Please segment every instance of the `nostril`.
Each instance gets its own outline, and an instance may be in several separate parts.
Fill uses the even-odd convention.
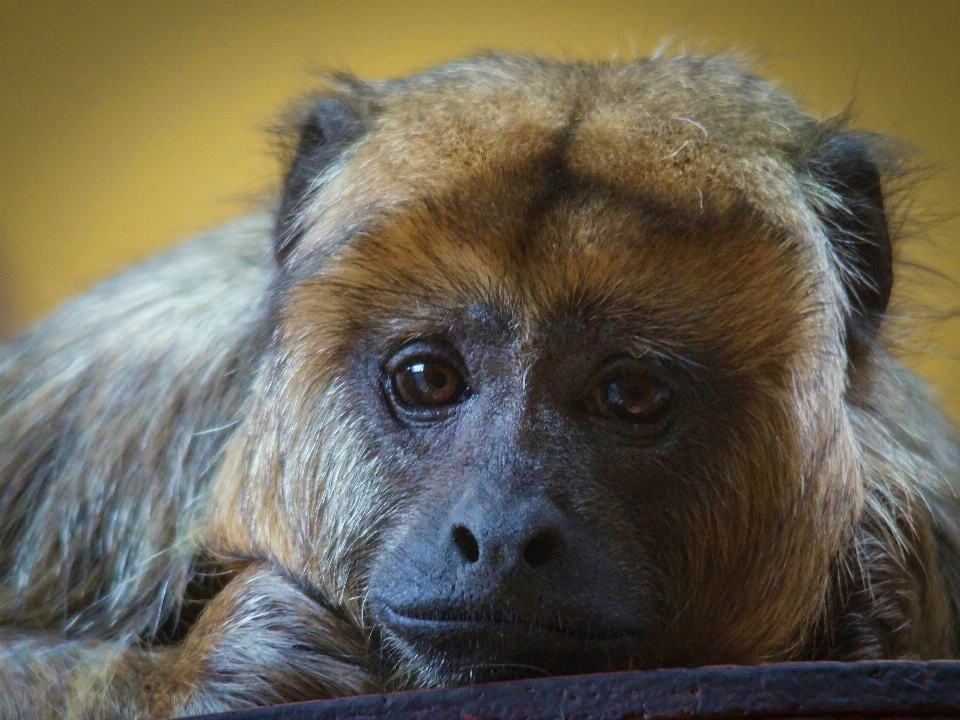
[[[557,540],[555,534],[550,530],[543,530],[534,534],[528,541],[523,550],[523,556],[525,560],[530,566],[535,568],[544,565],[552,559],[556,551],[557,545]]]
[[[454,525],[451,532],[453,541],[461,556],[470,563],[475,563],[479,558],[479,548],[477,540],[471,531],[466,527],[462,525]]]

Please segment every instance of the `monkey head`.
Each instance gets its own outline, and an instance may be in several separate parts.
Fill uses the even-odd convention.
[[[846,397],[869,371],[871,347],[892,286],[890,246],[878,171],[866,139],[809,117],[774,87],[722,58],[653,59],[621,65],[564,64],[526,58],[487,56],[395,81],[368,84],[344,78],[305,115],[278,215],[275,250],[280,269],[269,300],[273,326],[240,426],[228,442],[213,492],[213,546],[270,558],[302,583],[345,607],[377,640],[387,663],[428,683],[690,663],[757,662],[795,657],[811,639],[864,497]]]

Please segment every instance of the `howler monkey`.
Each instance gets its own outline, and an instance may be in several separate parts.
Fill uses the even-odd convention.
[[[276,212],[228,226],[106,282],[0,349],[0,717],[154,717],[410,687],[573,672],[797,659],[940,658],[956,653],[960,591],[960,463],[956,438],[922,386],[887,350],[884,319],[894,275],[884,179],[892,161],[873,137],[803,113],[782,91],[725,57],[678,57],[599,65],[490,54],[393,81],[367,83],[340,76],[304,115]]]

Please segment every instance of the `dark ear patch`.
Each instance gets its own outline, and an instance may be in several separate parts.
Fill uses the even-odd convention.
[[[285,180],[278,216],[274,248],[276,258],[281,265],[300,239],[301,231],[297,216],[306,205],[312,195],[315,181],[340,153],[363,133],[363,124],[359,113],[343,99],[331,96],[315,104],[309,111],[300,126],[299,137],[293,159]]]
[[[812,165],[813,172],[825,186],[838,195],[841,201],[825,212],[823,219],[828,237],[841,264],[851,315],[848,319],[848,350],[853,358],[874,336],[890,299],[893,283],[893,255],[885,208],[880,172],[871,154],[867,137],[856,133],[841,133],[830,138],[821,146],[819,154]]]

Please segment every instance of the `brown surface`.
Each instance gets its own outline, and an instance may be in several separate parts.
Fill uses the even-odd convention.
[[[734,666],[577,676],[474,686],[451,690],[422,691],[281,706],[273,708],[205,716],[205,720],[481,720],[556,720],[604,720],[698,718],[857,718],[960,717],[960,661],[933,662],[791,663],[749,667]]]

